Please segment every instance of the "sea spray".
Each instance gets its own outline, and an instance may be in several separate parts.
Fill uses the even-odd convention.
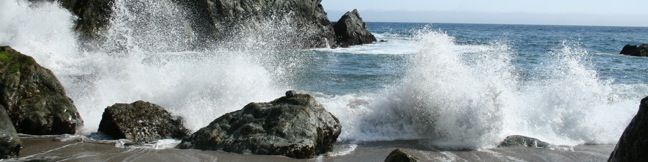
[[[525,135],[542,139],[558,145],[597,144],[615,143],[634,111],[636,96],[618,97],[615,86],[600,79],[595,71],[589,68],[587,51],[573,43],[556,44],[556,48],[546,55],[544,65],[536,69],[519,69],[513,62],[515,54],[503,40],[484,45],[463,45],[455,43],[454,38],[440,31],[422,31],[415,36],[419,51],[411,59],[406,75],[400,83],[375,93],[326,97],[324,103],[336,115],[341,116],[344,129],[342,135],[343,141],[406,140],[413,139],[420,140],[435,148],[446,149],[474,149],[495,147],[506,135]],[[521,79],[518,74],[523,71],[537,73],[539,77]]]
[[[9,14],[2,14],[3,21],[7,18],[8,26],[1,26],[4,32],[11,35],[2,38],[3,44],[14,45],[29,53],[45,66],[51,69],[63,83],[69,96],[73,99],[85,122],[84,133],[96,132],[104,108],[115,103],[128,103],[137,100],[145,100],[162,105],[173,113],[184,117],[188,128],[196,130],[206,125],[214,119],[225,113],[240,109],[249,102],[260,101],[267,101],[282,95],[285,88],[279,88],[273,80],[274,76],[247,50],[216,48],[194,51],[194,47],[199,46],[201,42],[192,41],[194,36],[202,33],[195,33],[187,28],[186,13],[169,1],[156,1],[142,0],[136,1],[116,0],[113,7],[114,12],[107,30],[100,34],[103,39],[93,42],[97,48],[80,48],[72,28],[74,17],[55,3],[44,3],[37,5],[17,0],[1,1]],[[18,25],[25,22],[33,23],[33,27],[23,27]],[[33,17],[32,14],[42,12],[41,17]],[[266,41],[245,39],[240,41]],[[39,42],[44,45],[31,45]],[[52,26],[60,29],[51,30]],[[58,21],[43,21],[49,19]],[[58,38],[62,41],[52,41]]]
[[[458,44],[453,37],[439,31],[424,31],[415,34],[412,45],[398,41],[396,46],[409,48],[397,54],[409,54],[414,50],[404,77],[397,83],[376,92],[330,96],[314,92],[327,109],[339,117],[343,125],[342,141],[368,141],[414,139],[425,141],[431,147],[451,149],[471,149],[493,147],[506,136],[517,134],[536,137],[554,144],[614,143],[634,112],[639,96],[647,92],[646,85],[613,85],[601,79],[587,62],[587,52],[577,44],[559,44],[543,58],[545,63],[536,69],[521,69],[514,64],[516,51],[510,49],[505,41],[481,45]],[[186,10],[166,1],[116,1],[114,17],[105,33],[99,33],[107,39],[95,44],[97,48],[81,48],[72,27],[74,16],[54,3],[45,2],[36,4],[18,0],[0,1],[0,44],[10,45],[33,56],[42,65],[51,69],[60,79],[86,121],[85,133],[95,132],[104,108],[117,102],[131,102],[135,100],[146,100],[159,104],[184,117],[189,128],[196,130],[224,113],[239,109],[249,102],[272,100],[301,80],[296,74],[305,68],[303,62],[318,61],[282,50],[286,44],[284,39],[290,28],[272,23],[261,25],[263,30],[242,30],[237,37],[213,47],[195,49],[204,45],[194,37],[199,34],[188,25]],[[520,72],[532,71],[541,77],[519,79]],[[348,53],[354,49],[337,50]],[[142,32],[139,28],[156,32]],[[637,88],[643,92],[633,92]]]

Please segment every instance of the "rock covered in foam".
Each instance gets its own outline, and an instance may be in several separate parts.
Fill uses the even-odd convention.
[[[241,110],[229,113],[222,116],[184,140],[178,147],[181,148],[191,148],[213,150],[222,150],[230,152],[259,154],[268,155],[283,155],[295,158],[311,158],[317,155],[330,151],[341,132],[341,126],[338,119],[330,113],[309,94],[299,94],[292,91],[288,91],[285,96],[267,103],[251,103],[247,105]]]
[[[76,133],[77,127],[81,126],[83,122],[74,105],[71,99],[67,97],[63,87],[51,71],[39,65],[32,57],[24,55],[9,47],[5,46],[0,48],[0,88],[0,104],[4,106],[8,113],[17,131],[20,133],[41,135],[48,134],[72,134]]]
[[[642,98],[639,108],[638,112],[627,127],[623,133],[616,147],[610,156],[608,161],[614,162],[637,161],[644,161],[648,158],[648,154],[646,154],[648,151],[648,97],[647,97],[643,99]]]
[[[118,103],[105,109],[99,127],[98,131],[117,139],[121,139],[126,138],[138,143],[152,142],[161,139],[173,138],[176,139],[181,139],[188,136],[189,131],[183,126],[181,117],[175,117],[158,105],[142,101],[136,101],[136,102],[129,104]]]
[[[514,136],[510,136],[506,137],[504,141],[502,141],[498,147],[530,147],[545,148],[550,146],[550,144],[546,142],[542,141],[538,139],[524,136],[516,135],[512,135]]]
[[[393,151],[386,157],[385,162],[418,162],[418,159],[415,157],[402,151],[401,149],[397,149]]]
[[[19,154],[21,147],[21,142],[17,135],[17,133],[8,115],[3,106],[0,105],[0,159],[15,157]]]
[[[620,53],[621,54],[633,56],[647,56],[648,58],[648,44],[636,45],[630,45],[628,44],[627,46],[626,44]]]
[[[185,19],[189,22],[187,30],[194,31],[198,37],[206,36],[201,41],[207,41],[212,38],[226,41],[239,34],[248,34],[244,32],[262,31],[262,28],[280,28],[285,26],[292,31],[278,31],[273,34],[296,34],[290,38],[284,37],[280,38],[288,44],[303,48],[324,47],[328,44],[335,44],[335,33],[321,4],[321,0],[267,0],[263,1],[241,0],[194,0],[190,1],[180,0],[169,0],[174,4],[180,5],[189,16]],[[76,29],[84,36],[92,38],[96,37],[107,28],[113,14],[115,0],[58,0],[62,5],[79,17],[76,24]],[[275,24],[286,20],[288,24]],[[133,16],[147,17],[145,14]],[[135,7],[133,11],[138,11]]]
[[[358,12],[356,8],[353,11],[347,12],[335,23],[334,27],[337,41],[339,46],[346,47],[353,45],[367,44],[371,43],[376,42],[375,36],[368,31],[366,23],[363,21]]]

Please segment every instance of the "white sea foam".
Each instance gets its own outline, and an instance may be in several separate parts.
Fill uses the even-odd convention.
[[[587,51],[574,44],[559,44],[548,56],[543,66],[538,70],[544,79],[527,81],[517,78],[519,70],[512,63],[514,53],[505,43],[495,42],[488,45],[458,45],[452,36],[436,31],[424,31],[411,38],[400,38],[377,44],[323,51],[351,53],[414,54],[403,81],[377,92],[334,96],[318,95],[318,100],[341,120],[343,127],[341,140],[352,141],[396,140],[401,139],[425,139],[431,146],[445,148],[481,148],[494,146],[507,135],[528,135],[555,144],[614,143],[636,110],[640,93],[648,92],[647,85],[613,85],[598,78],[596,71],[589,69]],[[44,66],[51,69],[62,82],[85,121],[85,133],[95,132],[104,108],[115,103],[145,100],[159,104],[184,117],[189,128],[196,130],[223,114],[238,109],[251,101],[267,101],[282,95],[282,91],[290,88],[291,71],[301,66],[299,58],[268,57],[264,55],[279,55],[272,42],[281,40],[255,36],[276,33],[286,33],[285,29],[270,25],[261,31],[249,31],[233,45],[243,45],[241,49],[231,46],[195,51],[195,34],[186,28],[185,13],[168,0],[156,1],[146,0],[136,1],[116,0],[115,15],[108,30],[102,35],[108,37],[107,42],[101,42],[99,49],[85,50],[80,47],[72,28],[74,16],[51,2],[33,5],[21,0],[2,0],[0,6],[0,44],[9,45],[33,57]],[[140,27],[160,34],[143,33],[136,31]],[[163,16],[141,17],[138,12]],[[140,11],[128,8],[140,5]]]
[[[420,32],[417,37],[419,51],[412,59],[409,70],[402,82],[375,94],[337,96],[323,101],[336,116],[341,116],[344,130],[341,138],[352,141],[410,139],[424,139],[433,147],[455,149],[473,149],[494,147],[507,135],[527,135],[559,145],[572,145],[588,143],[609,144],[616,141],[636,110],[641,91],[645,92],[644,85],[612,85],[606,81],[599,79],[596,72],[588,67],[587,51],[574,44],[566,43],[557,45],[556,49],[549,53],[545,65],[537,71],[548,77],[540,80],[524,81],[518,78],[518,71],[512,62],[512,51],[503,43],[494,42],[487,46],[475,46],[457,45],[452,37],[442,32]],[[634,87],[635,92],[629,92],[629,88],[618,90],[614,87]],[[620,96],[619,92],[627,95]]]
[[[0,24],[0,44],[9,45],[33,57],[42,65],[54,71],[65,87],[68,94],[73,100],[85,122],[84,133],[96,132],[104,108],[115,103],[129,103],[138,100],[145,100],[162,105],[174,113],[183,116],[189,129],[196,130],[204,126],[222,114],[239,109],[246,104],[253,101],[268,101],[284,94],[275,87],[272,74],[249,52],[239,50],[217,49],[196,52],[188,51],[177,51],[195,46],[184,38],[193,34],[187,35],[185,26],[175,26],[168,21],[184,22],[184,18],[171,1],[135,1],[117,0],[114,5],[115,15],[108,30],[103,35],[108,38],[98,50],[82,51],[77,47],[78,42],[72,28],[73,16],[55,3],[43,3],[31,6],[26,1],[16,0],[0,1],[3,14],[0,17],[5,23]],[[155,31],[157,35],[140,33],[134,29],[144,27]],[[149,17],[144,16],[152,14],[165,15]],[[134,6],[142,10],[130,8]]]

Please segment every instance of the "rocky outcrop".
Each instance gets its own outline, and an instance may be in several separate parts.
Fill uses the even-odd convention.
[[[189,131],[183,126],[181,117],[175,117],[161,107],[152,103],[141,101],[137,101],[130,104],[116,104],[105,109],[99,127],[98,131],[117,139],[129,139],[137,143],[143,143],[152,142],[161,139],[169,139],[167,138],[181,139],[188,136]]]
[[[207,0],[210,4],[209,9],[218,34],[218,38],[222,38],[237,37],[229,34],[248,34],[243,32],[251,32],[254,34],[267,34],[265,33],[253,33],[257,31],[262,32],[274,32],[273,35],[281,35],[281,38],[288,43],[302,46],[299,48],[324,47],[328,44],[335,45],[335,34],[333,29],[321,4],[321,0],[267,0],[263,1],[249,0]],[[284,28],[284,31],[268,31],[268,28]]]
[[[406,153],[399,149],[396,149],[389,154],[385,160],[385,162],[418,162],[418,159],[415,157]]]
[[[21,148],[21,142],[17,135],[17,133],[5,109],[1,106],[0,107],[0,159],[9,158],[13,157],[18,156],[19,153]]]
[[[75,28],[80,34],[84,38],[88,37],[90,38],[95,37],[108,26],[111,17],[112,11],[112,5],[114,2],[114,0],[58,0],[63,7],[67,9],[78,17],[76,21]]]
[[[643,56],[648,57],[648,44],[644,44],[640,45],[628,45],[624,46],[624,47],[620,53],[620,54],[634,56]]]
[[[374,35],[369,32],[366,24],[362,19],[356,9],[346,13],[335,23],[334,28],[336,36],[336,40],[339,46],[346,47],[354,45],[367,44],[372,43],[377,41]]]
[[[646,154],[648,151],[648,97],[643,99],[642,98],[638,112],[627,127],[623,133],[620,139],[610,157],[608,161],[613,162],[640,161],[644,161],[648,158],[648,154]]]
[[[321,0],[267,0],[263,1],[249,0],[195,0],[191,1],[177,0],[170,0],[181,6],[188,12],[192,30],[198,32],[198,35],[211,35],[206,38],[215,38],[219,41],[232,41],[233,37],[242,34],[248,34],[256,36],[269,33],[280,38],[267,38],[269,39],[278,39],[299,48],[324,47],[328,44],[335,44],[335,33],[321,4]],[[79,17],[77,21],[76,28],[82,36],[91,37],[96,37],[98,33],[105,29],[109,24],[115,0],[58,0],[62,5]],[[267,31],[277,28],[285,28],[280,31]]]
[[[306,94],[298,94],[292,91],[288,91],[285,96],[267,103],[250,103],[240,110],[226,114],[215,120],[206,127],[201,129],[183,141],[178,147],[181,148],[191,148],[211,150],[223,150],[228,152],[262,154],[265,155],[283,155],[295,158],[311,158],[317,155],[331,150],[341,131],[341,126],[337,118],[330,113],[310,95]]]
[[[512,135],[514,136],[510,136],[506,137],[504,141],[500,143],[501,144],[497,147],[528,147],[545,148],[550,146],[550,144],[546,142],[542,141],[538,139],[524,136],[516,135]]]
[[[32,57],[24,55],[7,46],[0,47],[0,103],[7,111],[17,131],[20,133],[40,135],[47,134],[72,134],[76,133],[76,129],[83,124],[83,123],[71,99],[67,97],[63,87],[51,71],[39,65]]]

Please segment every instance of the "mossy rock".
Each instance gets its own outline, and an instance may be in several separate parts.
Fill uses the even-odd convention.
[[[20,133],[41,135],[48,134],[72,134],[76,133],[76,129],[83,123],[71,99],[67,97],[63,87],[51,71],[41,66],[31,57],[23,54],[7,46],[0,46],[0,104],[5,107],[17,131]]]

